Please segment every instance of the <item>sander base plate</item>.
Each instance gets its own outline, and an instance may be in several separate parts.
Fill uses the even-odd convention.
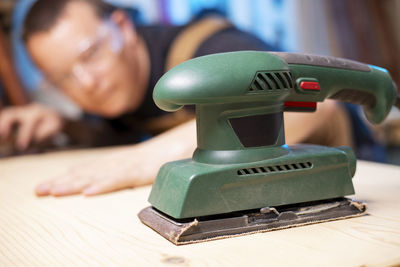
[[[306,225],[335,220],[357,217],[366,214],[366,204],[351,200],[347,198],[337,198],[333,199],[273,207],[267,207],[257,210],[252,210],[229,213],[225,214],[178,220],[167,215],[150,206],[142,210],[138,215],[140,220],[168,240],[176,245],[188,244],[244,235],[253,233],[257,233]]]

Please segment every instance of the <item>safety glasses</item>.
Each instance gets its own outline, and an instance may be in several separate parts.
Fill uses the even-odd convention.
[[[94,36],[81,41],[76,45],[76,49],[78,52],[77,60],[71,67],[69,72],[58,75],[50,79],[52,84],[57,87],[71,89],[83,86],[94,79],[98,79],[111,70],[115,63],[118,55],[122,49],[123,45],[123,40],[121,31],[115,23],[110,20],[107,20],[101,24]]]

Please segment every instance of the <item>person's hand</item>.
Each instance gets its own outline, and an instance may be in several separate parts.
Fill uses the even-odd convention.
[[[25,106],[6,107],[0,111],[0,139],[8,139],[12,133],[13,128],[16,127],[15,140],[15,145],[18,150],[24,150],[28,148],[30,144],[40,142],[56,134],[62,129],[63,123],[62,117],[55,111],[40,104],[33,103]]]
[[[180,159],[190,157],[194,150],[196,142],[195,127],[195,121],[193,120],[147,141],[133,146],[120,148],[113,152],[94,161],[83,163],[70,169],[63,174],[41,184],[36,187],[35,191],[38,196],[63,196],[81,193],[88,196],[101,194],[123,189],[136,187],[151,184],[154,180],[160,167],[166,162]]]
[[[81,193],[85,195],[95,195],[115,191],[120,189],[129,188],[150,184],[153,180],[156,174],[158,169],[151,164],[151,155],[146,155],[145,150],[137,147],[123,149],[116,152],[112,152],[106,156],[90,162],[85,162],[71,168],[61,175],[43,183],[37,186],[35,191],[38,196],[47,196],[45,195],[62,196]]]

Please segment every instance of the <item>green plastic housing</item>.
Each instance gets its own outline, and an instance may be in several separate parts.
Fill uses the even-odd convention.
[[[320,200],[354,194],[351,178],[354,174],[356,166],[356,161],[353,153],[346,148],[341,149],[307,145],[298,145],[290,148],[284,156],[250,163],[234,164],[208,164],[200,163],[190,159],[168,163],[161,168],[157,177],[157,181],[153,186],[149,200],[152,205],[163,212],[175,218],[187,218],[226,213],[243,210]]]
[[[178,219],[198,217],[247,210],[334,198],[354,194],[354,189],[351,181],[356,169],[356,159],[351,149],[346,147],[333,148],[311,145],[298,145],[289,147],[285,144],[283,115],[284,103],[288,101],[311,102],[320,102],[327,98],[333,98],[363,105],[366,116],[372,123],[379,123],[386,117],[396,98],[396,88],[386,70],[351,61],[317,56],[306,56],[297,54],[245,51],[217,54],[193,59],[183,63],[172,69],[161,78],[155,88],[153,95],[155,103],[164,110],[173,111],[185,105],[196,105],[197,147],[192,159],[167,163],[160,169],[148,201],[157,209],[170,216]],[[319,84],[321,90],[315,91],[303,90],[299,85],[301,81],[313,81]]]

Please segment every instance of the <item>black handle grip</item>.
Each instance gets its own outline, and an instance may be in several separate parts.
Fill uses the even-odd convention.
[[[297,64],[317,66],[321,66],[346,69],[368,72],[372,69],[366,64],[351,60],[327,56],[314,55],[294,53],[280,52],[268,52],[275,55],[285,60],[289,64]]]

